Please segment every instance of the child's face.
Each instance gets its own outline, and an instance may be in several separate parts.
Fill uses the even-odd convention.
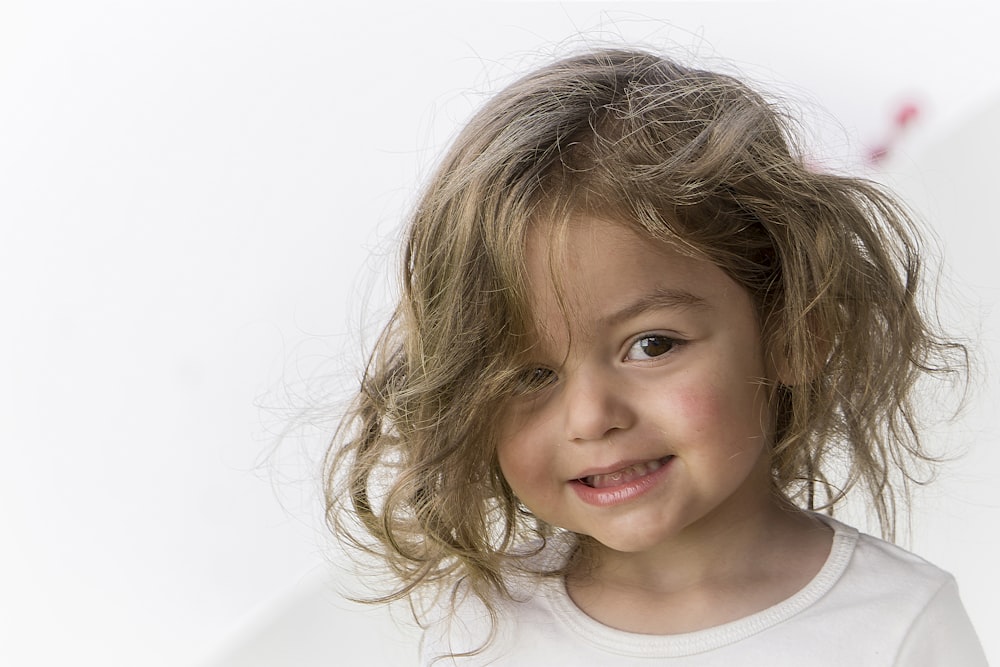
[[[550,258],[548,236],[537,232],[528,239],[529,281],[541,339],[518,395],[512,399],[498,442],[498,459],[505,478],[520,500],[546,522],[589,536],[617,551],[639,552],[747,515],[770,503],[769,461],[770,416],[764,379],[771,377],[754,308],[748,293],[715,265],[640,237],[622,225],[584,217],[570,224],[564,245]],[[558,294],[550,278],[557,273],[561,286]]]

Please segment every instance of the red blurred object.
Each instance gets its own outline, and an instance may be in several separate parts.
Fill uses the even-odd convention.
[[[896,124],[900,127],[905,127],[918,116],[920,112],[919,108],[916,104],[911,102],[903,105],[896,114]]]
[[[868,151],[867,158],[868,162],[875,165],[880,164],[891,154],[909,126],[917,119],[921,112],[919,104],[911,100],[902,104],[892,116],[892,123],[888,131],[888,136]]]

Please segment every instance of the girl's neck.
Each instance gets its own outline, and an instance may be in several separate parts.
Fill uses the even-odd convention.
[[[567,589],[575,604],[594,619],[622,630],[651,634],[671,634],[698,630],[741,618],[779,603],[802,589],[820,571],[831,549],[832,531],[815,517],[773,499],[764,507],[749,507],[717,521],[693,527],[655,549],[639,553],[617,552],[597,545],[566,578]]]

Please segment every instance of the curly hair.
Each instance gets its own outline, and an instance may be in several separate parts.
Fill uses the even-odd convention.
[[[558,531],[536,519],[513,495],[497,464],[495,434],[533,330],[524,260],[527,229],[583,212],[600,215],[715,263],[752,295],[767,345],[781,345],[792,381],[775,388],[772,399],[777,428],[771,454],[774,488],[786,499],[808,509],[832,508],[854,487],[864,492],[887,537],[893,535],[897,504],[922,465],[933,460],[919,437],[914,389],[921,377],[962,374],[966,348],[939,335],[921,303],[919,234],[908,211],[874,182],[811,170],[795,144],[794,123],[782,109],[731,76],[691,68],[643,51],[608,49],[566,58],[523,77],[495,96],[468,123],[437,168],[413,213],[403,259],[401,298],[368,363],[353,408],[342,423],[326,461],[327,518],[336,534],[384,560],[399,584],[380,600],[400,599],[429,585],[462,581],[487,604],[506,593],[503,569],[524,560],[525,546]]]

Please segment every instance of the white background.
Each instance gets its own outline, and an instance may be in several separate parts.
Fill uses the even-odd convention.
[[[961,423],[934,435],[939,444],[970,449],[919,503],[912,548],[957,575],[967,605],[993,661],[1000,660],[997,626],[998,429],[989,419],[999,389],[990,361],[997,354],[996,155],[1000,145],[1000,52],[994,33],[1000,17],[993,4],[729,3],[376,5],[370,9],[317,0],[150,0],[0,2],[0,516],[0,664],[190,665],[242,639],[328,551],[316,496],[318,459],[362,358],[363,344],[382,317],[397,227],[420,181],[451,134],[488,92],[537,61],[535,53],[562,53],[568,45],[627,39],[743,73],[802,102],[819,162],[893,181],[928,213],[946,250],[945,311],[980,348],[980,388]],[[892,114],[912,99],[922,113],[881,168],[866,164],[865,153],[892,135]],[[329,632],[348,654],[365,649],[366,635],[335,624]]]

